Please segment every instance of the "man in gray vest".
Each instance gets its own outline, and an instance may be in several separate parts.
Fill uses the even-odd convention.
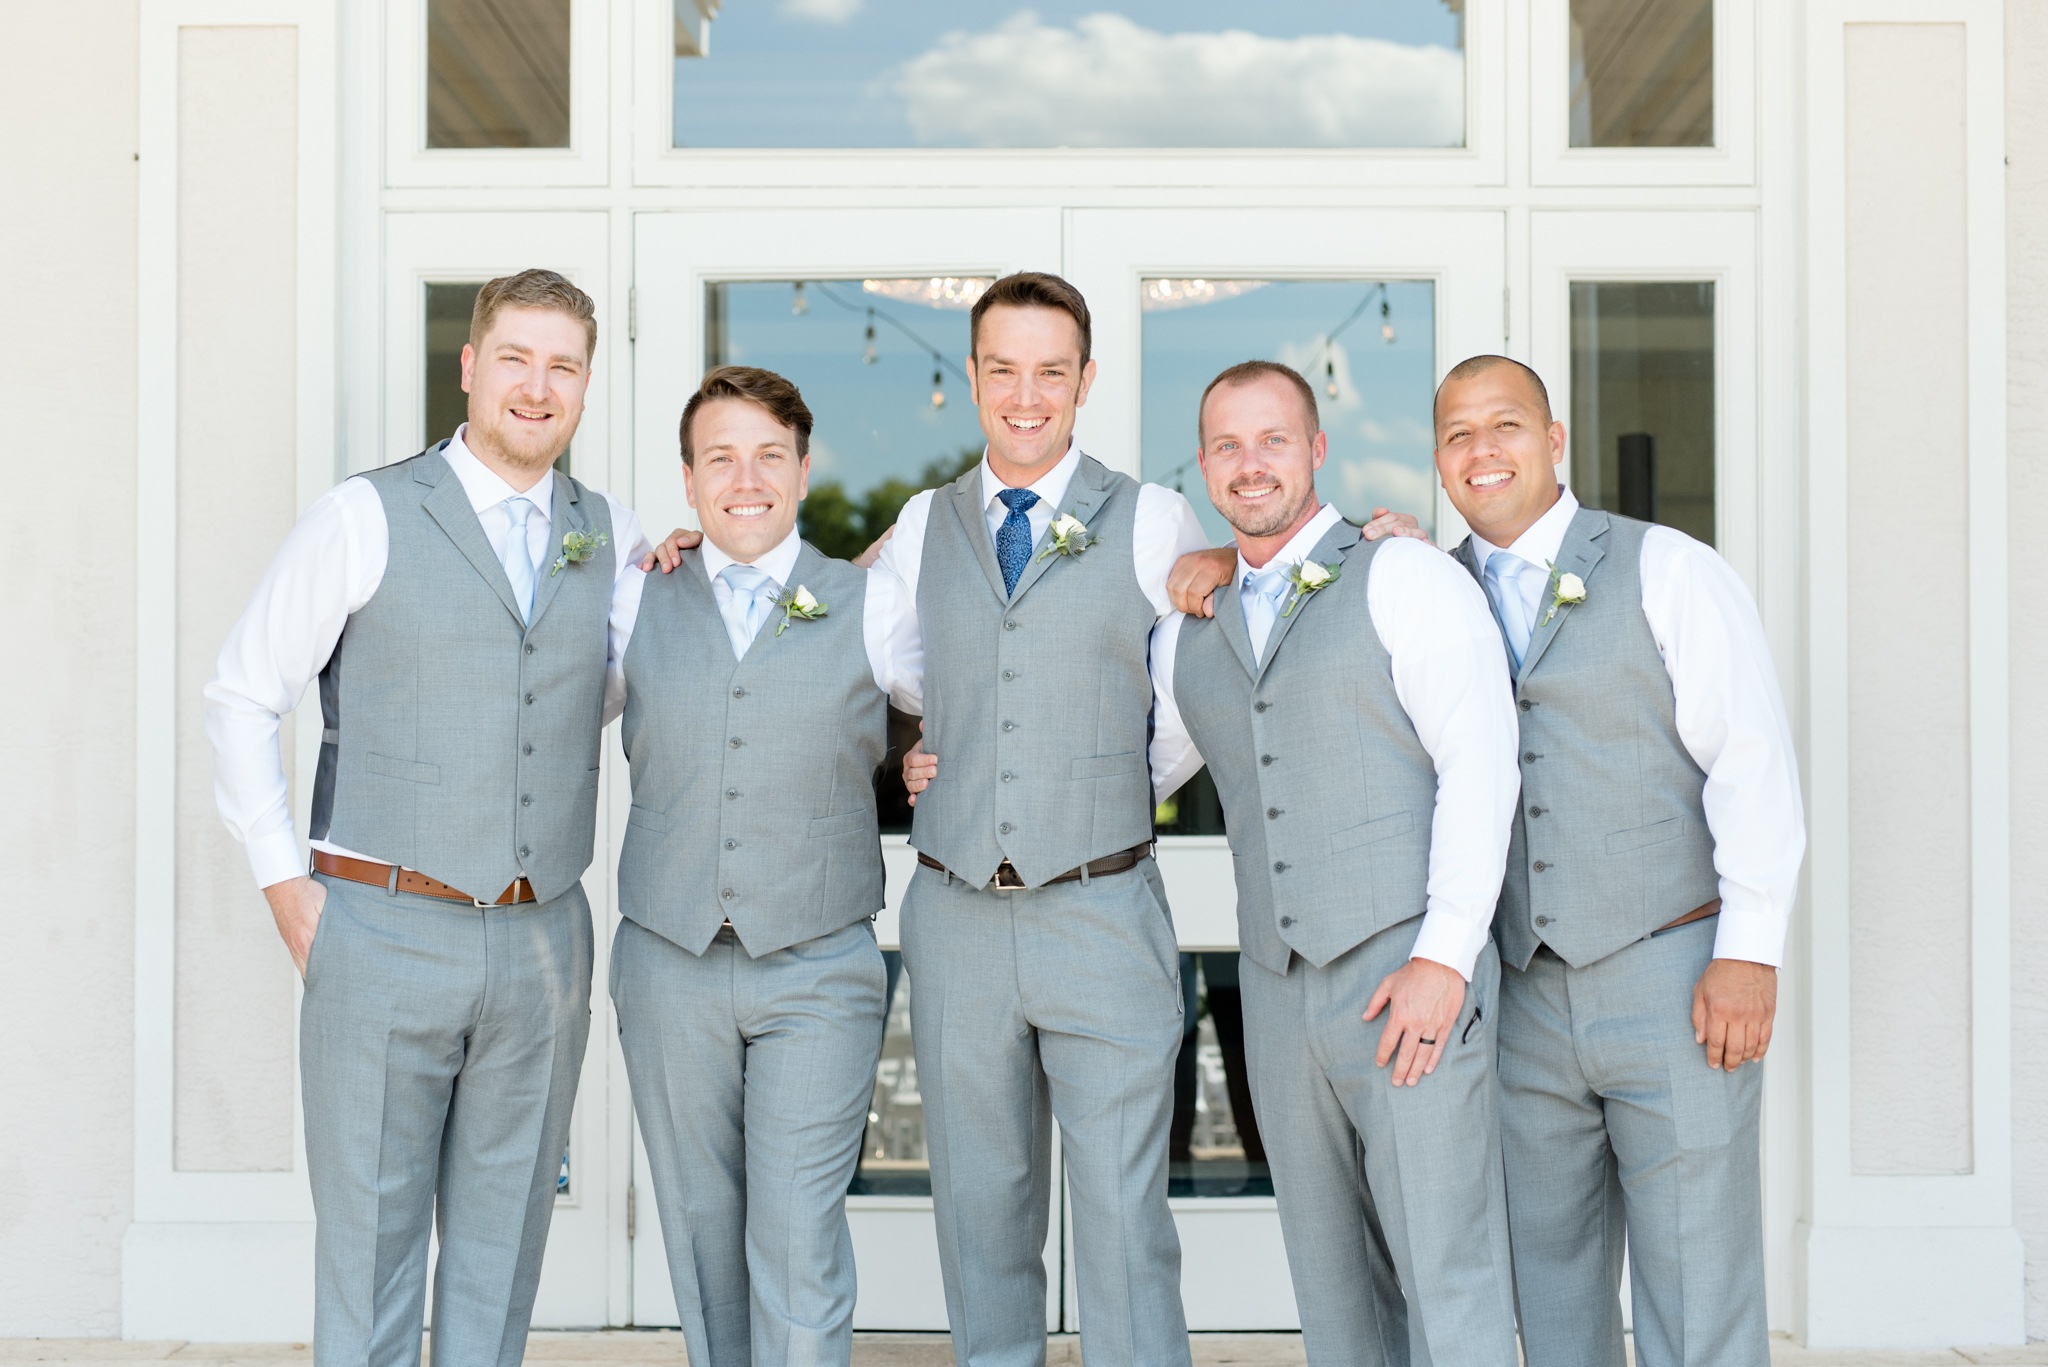
[[[885,969],[870,920],[885,901],[874,779],[885,753],[891,650],[881,627],[896,618],[898,580],[826,558],[800,539],[795,524],[807,483],[812,416],[793,383],[768,371],[732,365],[711,370],[684,409],[680,436],[687,492],[706,537],[673,574],[647,576],[625,665],[624,747],[632,765],[633,801],[618,874],[622,920],[611,956],[611,987],[690,1361],[700,1367],[848,1363],[856,1287],[845,1200],[869,1110],[883,1032]]]
[[[1223,371],[1202,395],[1199,458],[1211,500],[1237,533],[1234,584],[1215,593],[1214,618],[1171,616],[1154,632],[1158,727],[1152,754],[1155,790],[1164,798],[1207,763],[1224,805],[1236,874],[1241,977],[1251,1089],[1267,1147],[1309,1363],[1513,1367],[1517,1360],[1495,1076],[1499,959],[1489,934],[1516,802],[1516,717],[1501,643],[1484,597],[1449,557],[1418,540],[1369,541],[1316,496],[1314,478],[1328,450],[1311,386],[1285,365],[1253,360]]]
[[[1770,1042],[1779,964],[1804,847],[1802,807],[1789,728],[1761,624],[1745,585],[1710,548],[1672,530],[1585,508],[1554,477],[1567,443],[1536,374],[1511,359],[1482,355],[1453,368],[1438,391],[1435,412],[1438,474],[1472,534],[1455,552],[1492,601],[1514,669],[1521,730],[1522,793],[1496,926],[1503,964],[1500,1059],[1503,1135],[1521,1331],[1530,1367],[1620,1367],[1625,1355],[1618,1293],[1625,1238],[1633,1292],[1635,1361],[1648,1367],[1763,1367],[1768,1361],[1760,1219],[1759,1066]]]
[[[317,1222],[315,1354],[323,1367],[411,1367],[420,1357],[430,1222],[438,1216],[440,1243],[433,1314],[435,1367],[517,1367],[523,1353],[588,1033],[593,926],[579,878],[592,856],[601,726],[624,696],[613,644],[629,626],[645,543],[629,510],[553,469],[581,418],[596,335],[593,301],[561,275],[533,269],[483,286],[462,358],[469,422],[425,453],[345,481],[309,507],[278,553],[224,647],[207,695],[221,812],[247,853],[304,984],[300,1049],[308,1165]],[[313,875],[306,877],[293,830],[277,730],[317,675],[325,726],[312,805]]]

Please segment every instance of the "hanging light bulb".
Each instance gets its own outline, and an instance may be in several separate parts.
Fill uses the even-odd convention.
[[[874,315],[872,308],[868,312],[868,319],[865,330],[865,345],[862,359],[864,364],[872,365],[877,362],[878,356],[875,344],[875,329],[873,319]]]
[[[1334,359],[1331,357],[1326,360],[1326,395],[1332,400],[1339,398],[1339,387],[1334,374]]]
[[[802,316],[808,314],[809,308],[804,282],[800,280],[794,283],[791,313],[795,316]]]
[[[1381,331],[1384,343],[1391,344],[1395,339],[1395,331],[1390,321],[1390,302],[1383,296],[1381,308],[1382,324]]]
[[[933,409],[941,409],[945,406],[946,400],[942,385],[942,372],[936,362],[932,378],[933,389],[930,398],[930,402]]]

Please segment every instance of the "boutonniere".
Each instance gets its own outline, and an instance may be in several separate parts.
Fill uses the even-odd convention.
[[[1340,577],[1341,567],[1326,567],[1310,560],[1304,560],[1300,564],[1289,569],[1286,576],[1287,581],[1294,586],[1294,592],[1280,616],[1287,617],[1305,597],[1330,585]]]
[[[1545,562],[1551,570],[1552,601],[1540,625],[1546,625],[1559,608],[1583,603],[1587,596],[1586,585],[1580,576],[1568,572],[1560,574],[1554,565]]]
[[[1041,560],[1055,554],[1066,556],[1078,556],[1091,546],[1098,543],[1102,538],[1090,535],[1084,523],[1070,513],[1061,515],[1050,527],[1050,542],[1040,556]]]
[[[818,600],[801,584],[793,590],[788,590],[773,600],[774,605],[783,609],[783,616],[774,634],[779,637],[792,619],[814,621],[827,616],[827,606]]]
[[[609,543],[608,534],[571,531],[564,534],[561,553],[550,568],[550,578],[558,573],[566,564],[575,563],[580,564],[592,558],[599,548]]]

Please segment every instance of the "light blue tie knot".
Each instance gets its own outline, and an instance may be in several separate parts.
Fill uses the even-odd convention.
[[[530,623],[535,586],[536,572],[529,541],[529,519],[535,509],[532,501],[522,496],[514,496],[504,501],[509,524],[501,560],[523,620]]]
[[[997,531],[995,547],[998,563],[1004,577],[1006,592],[1013,592],[1029,560],[1033,539],[1027,514],[1039,500],[1039,495],[1028,489],[1003,489],[996,495],[1009,512]]]
[[[1275,563],[1261,570],[1247,572],[1240,586],[1248,631],[1255,659],[1262,659],[1273,628],[1277,620],[1290,585],[1288,565]]]
[[[767,573],[752,565],[732,563],[719,572],[729,590],[727,603],[720,609],[737,656],[743,656],[755,637],[766,614],[766,599],[773,595],[762,592],[774,583]]]
[[[1521,574],[1529,568],[1525,561],[1505,550],[1496,550],[1488,559],[1485,573],[1486,585],[1505,634],[1515,673],[1519,675],[1532,634],[1528,608],[1519,584]]]

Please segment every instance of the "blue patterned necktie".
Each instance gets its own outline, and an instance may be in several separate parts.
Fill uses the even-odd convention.
[[[1521,573],[1528,567],[1525,561],[1505,550],[1497,550],[1489,557],[1486,567],[1488,587],[1506,634],[1515,674],[1519,675],[1531,636],[1527,605],[1518,585]]]
[[[996,556],[1004,578],[1006,592],[1013,592],[1029,560],[1033,539],[1027,513],[1039,500],[1039,496],[1028,489],[1005,488],[996,495],[1009,511],[1000,526],[995,539]]]
[[[535,509],[532,501],[520,495],[505,500],[509,526],[501,560],[523,620],[530,623],[536,573],[529,546],[528,517]]]

